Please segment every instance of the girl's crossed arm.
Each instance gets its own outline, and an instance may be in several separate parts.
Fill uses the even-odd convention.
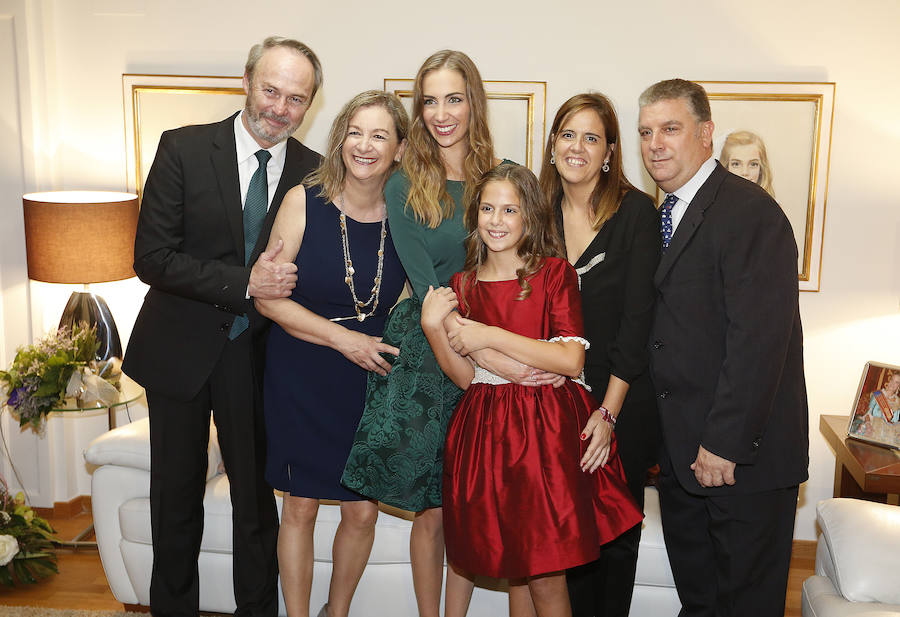
[[[456,326],[448,331],[450,348],[462,357],[481,349],[490,348],[501,352],[518,361],[541,370],[577,378],[584,367],[585,351],[583,344],[575,340],[543,341],[513,333],[496,326],[490,326],[456,315],[455,320]]]
[[[421,322],[423,331],[442,370],[460,389],[467,389],[474,377],[474,367],[472,361],[461,356],[451,347],[444,324],[444,320],[458,304],[456,295],[451,288],[442,287],[435,289],[430,285],[422,303]]]

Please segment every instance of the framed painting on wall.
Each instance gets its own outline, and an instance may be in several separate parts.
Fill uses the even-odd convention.
[[[794,231],[798,249],[799,286],[801,291],[819,291],[821,276],[821,263],[835,88],[835,83],[803,82],[743,82],[697,81],[708,93],[714,125],[714,156],[730,171],[758,183],[770,193],[782,207]]]
[[[218,122],[244,107],[245,99],[241,77],[215,77],[136,74],[123,74],[122,79],[125,126],[127,184],[129,190],[140,194],[156,152],[161,134],[166,130],[188,125]]]
[[[488,101],[488,120],[494,143],[495,155],[500,158],[506,158],[529,167],[535,174],[539,174],[543,155],[546,101],[546,82],[526,81],[483,81]],[[384,79],[384,90],[396,94],[400,99],[411,116],[414,79]]]

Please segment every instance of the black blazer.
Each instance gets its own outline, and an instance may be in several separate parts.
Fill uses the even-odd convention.
[[[146,388],[185,402],[195,396],[207,380],[226,343],[234,316],[246,313],[250,319],[256,361],[261,357],[263,336],[269,321],[260,316],[246,295],[251,267],[244,264],[242,207],[236,158],[234,115],[222,122],[181,128],[164,132],[144,189],[135,242],[135,273],[150,287],[136,321],[124,359],[123,370]],[[251,259],[251,266],[267,244],[272,225],[284,195],[318,164],[319,156],[293,138],[288,139],[284,169]]]
[[[647,342],[653,318],[656,292],[652,279],[659,262],[661,241],[659,214],[650,198],[634,188],[626,193],[617,211],[601,228],[574,265],[577,270],[592,266],[579,275],[586,338],[592,347],[586,352],[585,376],[595,398],[602,403],[611,373],[630,384],[615,430],[626,475],[644,472],[656,462],[661,437],[654,390],[649,375]],[[556,211],[559,232],[564,242],[561,204],[557,202]]]
[[[679,482],[689,492],[702,495],[748,493],[797,485],[808,478],[808,414],[803,362],[802,333],[798,300],[797,249],[793,232],[781,208],[762,188],[717,166],[688,207],[667,251],[663,254],[654,281],[658,292],[657,307],[651,338],[651,371],[657,393],[665,444]],[[737,463],[734,487],[701,488],[690,469],[701,443],[708,451]]]

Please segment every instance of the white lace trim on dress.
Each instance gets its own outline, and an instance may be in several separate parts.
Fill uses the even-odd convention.
[[[586,350],[590,349],[590,344],[587,340],[582,337],[576,336],[556,336],[548,340],[548,342],[564,342],[575,341],[582,344]]]
[[[514,383],[495,374],[480,366],[476,365],[474,368],[474,376],[471,383],[473,384],[480,383],[492,385],[500,385]],[[590,387],[584,380],[583,370],[580,376],[572,381],[580,385],[589,391],[591,391]]]

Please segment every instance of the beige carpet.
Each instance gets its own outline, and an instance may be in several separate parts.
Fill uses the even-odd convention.
[[[143,613],[107,610],[85,610],[57,609],[32,607],[0,606],[0,617],[148,617],[150,613]]]

